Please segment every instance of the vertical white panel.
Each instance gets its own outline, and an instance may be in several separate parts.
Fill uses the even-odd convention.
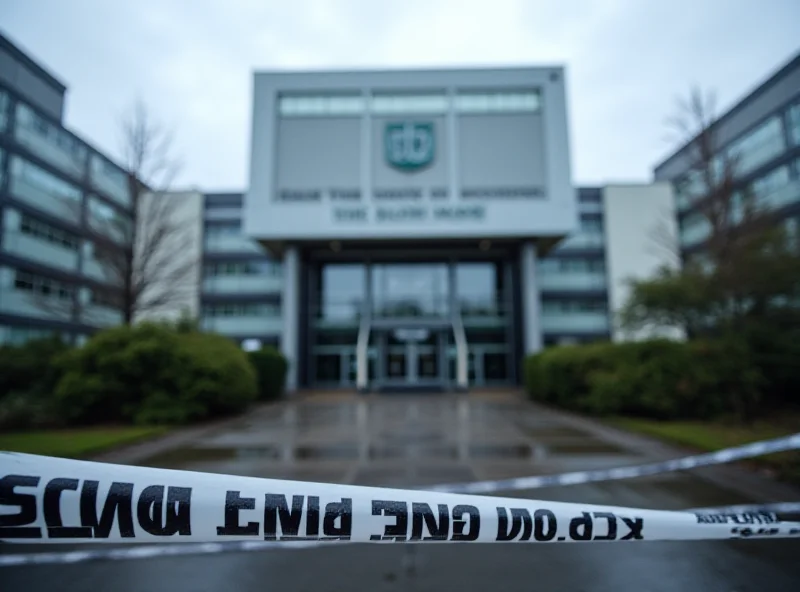
[[[299,291],[299,269],[300,265],[298,248],[289,246],[285,251],[283,265],[283,276],[282,310],[283,330],[281,336],[281,351],[288,361],[289,366],[286,383],[287,392],[296,391],[298,382],[298,337],[299,309],[298,305]]]
[[[170,303],[156,310],[144,311],[137,314],[134,321],[165,319],[178,319],[184,312],[195,318],[199,316],[199,296],[202,274],[201,264],[203,249],[203,223],[204,195],[198,192],[183,192],[148,194],[142,195],[142,207],[147,208],[151,200],[175,200],[164,210],[171,218],[170,223],[180,230],[165,238],[158,248],[155,260],[168,261],[171,270],[179,269],[186,265],[194,265],[192,271],[181,278],[179,284],[166,287],[156,283],[144,290],[142,297],[147,300],[148,295],[154,296],[168,289],[172,296]],[[142,249],[147,245],[143,243],[136,245],[136,256],[142,256]],[[148,216],[144,214],[137,223],[146,225]],[[137,236],[141,239],[149,234],[140,228]]]
[[[666,182],[648,185],[608,186],[603,190],[604,217],[606,240],[606,260],[611,318],[612,338],[616,342],[661,337],[680,339],[684,336],[681,328],[662,326],[652,326],[633,332],[623,331],[619,325],[618,314],[630,297],[629,280],[650,278],[663,266],[677,268],[680,264],[678,244],[678,233],[672,187]]]
[[[521,255],[521,286],[524,327],[524,336],[525,354],[532,354],[538,352],[542,346],[542,336],[540,320],[540,297],[536,271],[537,259],[536,245],[532,242],[527,242],[522,246]]]

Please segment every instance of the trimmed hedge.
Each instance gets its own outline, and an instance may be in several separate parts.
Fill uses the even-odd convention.
[[[249,359],[256,372],[258,387],[258,396],[260,400],[276,400],[283,394],[288,370],[288,363],[285,357],[275,348],[268,347],[248,353]]]
[[[597,415],[628,415],[659,419],[706,418],[732,412],[743,418],[747,418],[758,402],[763,379],[753,364],[750,352],[742,343],[735,341],[697,341],[685,343],[665,340],[617,344],[607,343],[550,348],[525,360],[525,387],[532,399],[577,411]]]
[[[234,343],[223,336],[200,333],[179,333],[161,324],[142,324],[132,327],[121,326],[98,332],[82,347],[69,352],[62,359],[64,373],[54,392],[55,401],[68,422],[80,424],[112,423],[167,424],[181,424],[244,410],[257,396],[256,374],[245,353]]]

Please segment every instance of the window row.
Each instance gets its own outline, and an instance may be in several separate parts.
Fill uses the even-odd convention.
[[[21,232],[47,241],[73,251],[78,251],[80,244],[79,236],[23,214],[20,221],[20,230]]]
[[[731,144],[726,151],[727,156],[734,160],[735,166],[734,171],[737,176],[745,175],[759,166],[780,155],[786,148],[781,116],[775,115]]]
[[[6,92],[0,91],[0,132],[5,131],[7,125],[8,119],[8,112],[9,98]]]
[[[605,302],[596,300],[567,299],[561,300],[548,300],[542,301],[542,314],[549,314],[574,313],[597,312],[606,312],[607,308]]]
[[[542,273],[578,273],[605,272],[605,262],[600,259],[544,259],[539,262],[539,268]]]
[[[602,234],[604,230],[603,227],[603,221],[598,218],[594,218],[582,217],[580,220],[580,232],[590,234]]]
[[[95,198],[89,198],[88,203],[89,222],[95,230],[118,240],[125,241],[131,239],[132,217]]]
[[[242,234],[241,221],[228,221],[226,222],[222,222],[206,223],[205,228],[205,233],[206,237],[229,236],[237,236]]]
[[[451,106],[450,97],[443,93],[374,94],[368,97],[360,94],[318,95],[287,95],[279,98],[279,113],[284,116],[341,116],[362,114],[368,110],[375,114],[436,113],[446,113]],[[452,106],[459,113],[533,112],[538,111],[541,105],[540,93],[536,90],[524,91],[499,91],[465,92],[455,95]]]
[[[15,156],[11,159],[10,168],[12,180],[21,182],[52,196],[69,200],[76,203],[80,202],[82,194],[81,190],[72,184],[24,159]]]
[[[74,158],[76,163],[84,163],[87,155],[87,149],[80,141],[64,129],[41,116],[25,104],[18,103],[16,113],[16,125],[33,132],[52,145],[56,146],[63,151],[68,153]]]
[[[109,290],[103,290],[93,289],[91,292],[90,302],[94,305],[102,306],[115,309],[119,309],[122,308],[122,295],[121,293]]]
[[[224,262],[209,264],[205,266],[204,271],[205,277],[234,276],[252,275],[273,276],[280,275],[281,271],[281,264],[273,261],[240,261],[238,262]]]
[[[51,329],[47,328],[34,327],[0,326],[0,345],[21,345],[29,341],[48,338],[54,336],[55,332]]]
[[[81,191],[71,183],[69,183],[38,166],[15,155],[11,160],[11,175],[12,179],[21,181],[27,184],[53,196],[71,200],[75,202],[79,202],[81,198]]]
[[[278,305],[266,303],[217,303],[213,304],[208,304],[203,307],[203,314],[207,317],[276,317],[280,315],[280,308]]]
[[[34,294],[61,300],[71,300],[75,296],[76,290],[74,285],[68,284],[54,279],[36,275],[20,270],[16,270],[15,274],[14,287],[19,290],[30,292]]]
[[[781,155],[787,149],[782,119],[781,115],[775,115],[731,143],[719,154],[712,159],[710,167],[713,179],[711,183],[720,183],[726,167],[725,161],[729,161],[733,174],[738,177],[746,175],[760,166]],[[702,169],[697,169],[689,172],[675,182],[676,198],[679,209],[687,208],[696,200],[705,196],[708,192]],[[800,104],[789,109],[789,136],[795,144],[800,144]]]
[[[788,113],[789,135],[793,145],[797,146],[800,145],[800,103],[797,103],[790,108]]]

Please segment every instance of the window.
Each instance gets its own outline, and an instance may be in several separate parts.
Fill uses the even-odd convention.
[[[69,200],[78,203],[81,199],[81,192],[78,188],[56,176],[33,164],[18,157],[13,157],[11,164],[11,176],[16,180],[21,181],[55,197]]]
[[[75,294],[75,290],[74,286],[52,279],[22,271],[17,270],[15,276],[14,287],[19,290],[29,292],[51,298],[62,300],[71,300]]]
[[[241,234],[241,221],[231,221],[227,222],[221,222],[207,223],[205,227],[205,232],[207,237],[228,236],[235,236]]]
[[[121,294],[112,291],[93,289],[91,292],[91,302],[93,305],[102,306],[110,308],[119,309],[122,307],[122,299]]]
[[[98,187],[103,188],[108,195],[114,198],[126,205],[130,205],[130,193],[127,174],[121,169],[104,158],[97,154],[93,154],[91,160],[91,175],[93,184]]]
[[[447,111],[448,107],[448,99],[446,95],[430,93],[431,94],[376,94],[371,97],[371,102],[370,107],[372,112],[378,114],[433,113],[443,113]]]
[[[751,185],[751,191],[756,198],[758,203],[767,206],[770,201],[770,196],[774,193],[790,183],[790,175],[788,166],[782,166],[775,169],[753,181]]]
[[[20,103],[17,107],[17,126],[33,132],[49,143],[72,155],[77,163],[85,162],[86,154],[86,147],[76,138],[64,129],[42,117],[26,105]]]
[[[546,314],[583,313],[602,312],[606,312],[606,306],[605,302],[597,300],[588,300],[567,299],[563,300],[544,300],[542,303],[542,312]]]
[[[685,246],[694,244],[706,239],[709,235],[711,231],[710,225],[707,219],[703,216],[699,214],[693,214],[683,219],[680,225],[680,237],[681,243]]]
[[[794,146],[800,145],[800,103],[797,103],[790,108],[788,114],[789,136]]]
[[[305,96],[299,95],[287,95],[279,98],[278,103],[279,113],[283,116],[334,116],[362,114],[365,110],[365,102],[362,95],[309,95]]]
[[[89,221],[94,229],[104,234],[112,235],[119,240],[125,240],[131,238],[130,233],[132,226],[132,218],[98,199],[92,197],[88,199]]]
[[[603,234],[603,225],[602,220],[595,218],[584,218],[586,217],[580,219],[580,230],[582,233],[586,233]]]
[[[455,106],[457,111],[465,113],[515,112],[534,112],[540,109],[540,93],[536,90],[518,92],[478,92],[472,93],[466,92],[457,94]]]
[[[744,175],[782,153],[786,149],[782,122],[780,116],[774,116],[731,144],[727,151],[728,157],[737,159],[735,171],[737,175]]]
[[[107,177],[116,184],[122,187],[126,187],[126,174],[120,168],[98,155],[93,155],[92,160],[92,172],[101,174]]]
[[[269,261],[240,261],[236,262],[224,262],[209,264],[205,266],[205,277],[231,276],[252,275],[273,276],[280,275],[281,267],[280,263]]]
[[[9,103],[8,96],[4,91],[0,91],[0,132],[5,131],[7,125],[8,117],[8,107]]]
[[[542,273],[596,273],[605,271],[605,261],[598,259],[545,259],[539,262],[539,267]]]
[[[208,317],[274,317],[279,316],[280,312],[278,305],[266,303],[216,303],[204,306],[204,315]]]
[[[29,341],[51,337],[55,334],[54,330],[35,327],[20,327],[0,326],[0,344],[21,345]]]
[[[20,225],[20,231],[25,234],[36,237],[70,250],[77,251],[79,248],[79,240],[78,236],[26,215],[22,215]]]

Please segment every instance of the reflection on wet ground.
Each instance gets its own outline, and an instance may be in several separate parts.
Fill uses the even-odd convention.
[[[505,404],[466,397],[355,399],[348,402],[295,404],[273,408],[185,447],[152,457],[143,465],[248,474],[258,464],[257,476],[285,477],[325,467],[328,473],[339,473],[336,482],[360,482],[366,480],[379,485],[422,485],[441,481],[445,475],[459,474],[467,478],[519,471],[523,474],[541,474],[565,464],[572,470],[630,462],[636,455],[581,431],[525,412],[525,407],[515,402]],[[376,479],[383,474],[392,482],[381,483]]]

